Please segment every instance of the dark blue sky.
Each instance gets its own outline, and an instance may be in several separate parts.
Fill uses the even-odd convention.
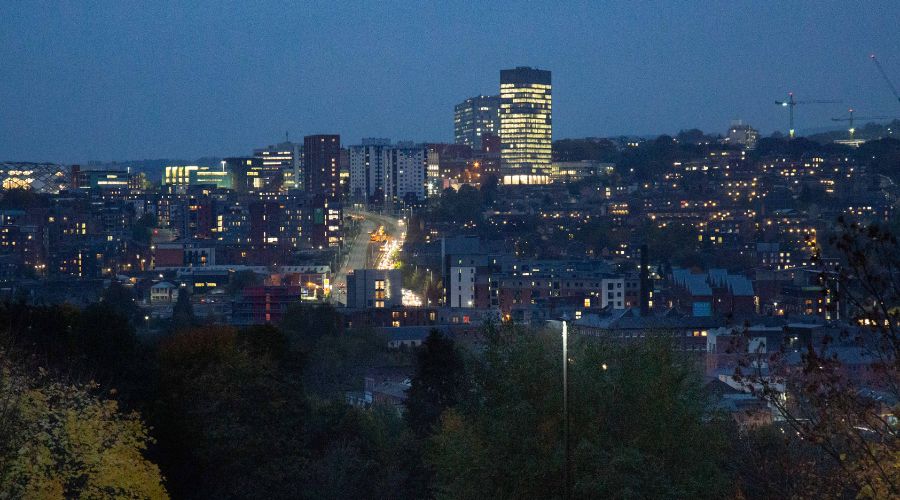
[[[767,134],[787,127],[787,113],[773,103],[792,89],[799,99],[842,99],[862,114],[900,115],[900,108],[867,56],[876,52],[888,73],[900,84],[900,1],[870,1],[562,2],[389,2],[234,2],[193,0],[189,2],[71,1],[30,2],[14,0],[0,3],[0,160],[44,160],[66,162],[238,154],[281,139],[287,129],[293,139],[309,133],[340,133],[346,145],[370,136],[435,141],[452,139],[452,105],[470,95],[497,93],[499,69],[527,64],[554,71],[554,138],[674,132],[691,126],[722,133],[733,118],[744,118]],[[798,129],[832,125],[828,118],[843,114],[847,105],[797,106]]]

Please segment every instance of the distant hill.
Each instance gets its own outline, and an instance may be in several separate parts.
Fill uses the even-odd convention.
[[[891,137],[896,138],[900,138],[900,120],[896,119],[887,123],[876,123],[856,124],[854,137],[858,139],[868,140],[874,140]],[[834,142],[836,140],[849,139],[849,134],[847,128],[823,131],[820,129],[816,133],[805,135],[808,139],[822,144]]]

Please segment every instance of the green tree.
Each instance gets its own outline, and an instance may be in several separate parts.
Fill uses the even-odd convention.
[[[610,345],[576,337],[570,345],[570,410],[573,492],[579,498],[626,497],[719,498],[732,493],[724,463],[728,444],[716,419],[709,420],[693,363],[672,351],[667,344],[653,340],[628,346]],[[428,458],[436,473],[435,489],[437,498],[562,498],[564,457],[560,335],[556,332],[518,331],[507,327],[490,335],[483,359],[474,369],[474,387],[466,401],[444,414],[440,431],[432,438]]]
[[[329,304],[316,304],[312,305],[302,304],[294,304],[288,308],[283,317],[280,327],[288,337],[292,346],[296,346],[309,351],[321,337],[338,335],[344,332],[343,317]]]
[[[188,498],[290,498],[297,495],[296,478],[303,476],[306,460],[306,447],[303,442],[306,398],[298,375],[284,368],[295,364],[286,363],[281,348],[287,340],[267,338],[281,335],[277,330],[241,332],[229,327],[209,326],[184,330],[164,340],[159,351],[160,375],[160,397],[154,415],[165,465],[173,493]]]
[[[381,405],[365,410],[348,407],[344,404],[332,401],[318,405],[309,416],[306,435],[311,455],[309,465],[303,478],[304,490],[299,494],[305,498],[427,498],[426,477],[422,459],[420,442],[416,440],[394,408]]]
[[[185,328],[190,328],[198,323],[193,308],[191,300],[191,294],[185,286],[178,289],[178,296],[175,304],[173,307],[172,326],[173,330],[177,330]]]
[[[465,370],[463,360],[456,348],[455,343],[437,330],[432,330],[417,352],[416,372],[410,388],[407,393],[408,398],[406,402],[406,419],[413,431],[420,436],[425,436],[431,433],[433,428],[438,422],[442,413],[459,402],[465,391]]]
[[[343,398],[346,391],[359,390],[367,372],[380,366],[395,366],[409,364],[405,358],[409,355],[402,352],[388,350],[386,338],[367,328],[359,328],[335,335],[322,335],[307,353],[307,365],[304,374],[304,381],[309,392],[323,398]]]
[[[151,213],[145,213],[135,221],[132,227],[132,238],[135,242],[148,245],[152,242],[153,230],[157,227],[158,223],[156,216]]]
[[[71,341],[73,353],[79,353],[85,369],[108,380],[115,378],[128,370],[138,347],[134,329],[128,321],[114,310],[101,303],[90,305],[83,310],[74,324]]]
[[[109,285],[104,291],[101,298],[101,303],[112,311],[133,323],[141,317],[141,311],[138,305],[133,291],[125,286],[117,280],[112,280]]]
[[[230,278],[228,284],[228,293],[235,295],[242,291],[244,288],[256,285],[260,283],[259,277],[253,270],[242,270],[234,273]]]

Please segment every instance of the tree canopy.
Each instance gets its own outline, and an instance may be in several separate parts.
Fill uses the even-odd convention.
[[[617,346],[579,339],[570,345],[570,410],[573,492],[577,498],[614,497],[645,497],[720,498],[732,492],[725,464],[728,447],[720,421],[706,414],[698,377],[691,362],[673,352],[666,344],[653,342],[641,345]],[[473,389],[466,400],[443,415],[440,431],[432,438],[429,458],[436,475],[435,488],[438,498],[470,498],[481,496],[500,498],[562,498],[565,461],[562,412],[561,345],[559,333],[502,331],[492,334],[482,360],[474,362]]]

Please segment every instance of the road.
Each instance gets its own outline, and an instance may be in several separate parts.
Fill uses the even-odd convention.
[[[373,263],[369,259],[370,233],[377,229],[379,225],[384,225],[386,235],[397,237],[400,233],[400,221],[392,217],[374,213],[361,211],[356,214],[364,218],[360,223],[360,229],[357,235],[353,240],[345,243],[350,247],[347,256],[343,264],[336,274],[332,283],[332,301],[341,304],[346,304],[346,288],[347,274],[353,270],[373,267]]]

